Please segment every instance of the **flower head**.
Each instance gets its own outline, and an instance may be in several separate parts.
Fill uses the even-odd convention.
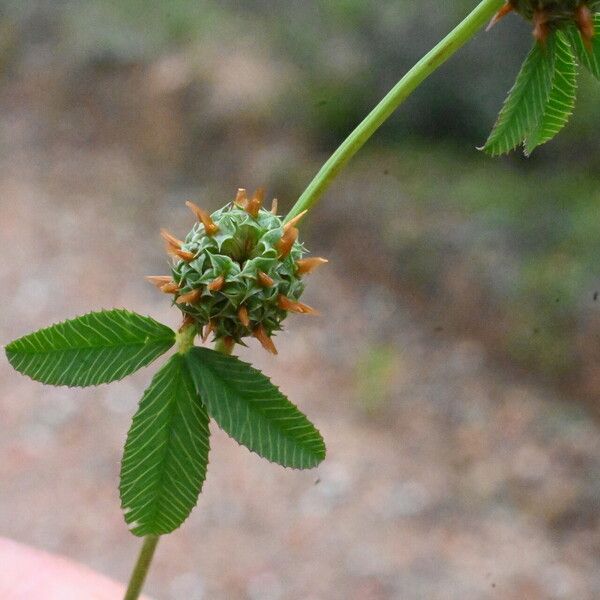
[[[594,3],[590,0],[507,0],[505,4],[496,15],[490,24],[491,27],[510,12],[515,11],[533,23],[533,36],[543,44],[553,27],[559,27],[568,22],[574,22],[579,29],[584,42],[589,49],[594,36],[593,9]]]
[[[296,227],[304,213],[286,224],[274,212],[263,209],[264,191],[259,189],[250,199],[245,190],[239,189],[235,200],[216,212],[209,214],[191,202],[186,203],[198,220],[183,241],[162,230],[169,254],[174,258],[171,276],[149,278],[151,282],[165,292],[165,285],[174,296],[173,302],[184,314],[189,323],[191,319],[205,338],[213,333],[215,339],[225,339],[228,344],[239,343],[246,337],[255,337],[269,352],[277,353],[271,337],[282,328],[281,324],[289,312],[304,314],[316,314],[315,310],[298,301],[305,288],[303,276],[327,261],[320,258],[303,258],[307,250],[298,240],[299,231]]]

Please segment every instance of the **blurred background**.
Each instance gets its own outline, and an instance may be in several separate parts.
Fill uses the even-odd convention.
[[[349,600],[594,599],[600,597],[600,439],[598,428],[600,381],[600,124],[597,117],[600,86],[582,72],[577,111],[566,131],[527,161],[518,155],[492,161],[478,152],[531,41],[528,25],[511,16],[487,34],[481,34],[420,88],[346,169],[302,226],[308,249],[332,261],[312,277],[305,300],[322,311],[322,318],[290,317],[287,331],[276,337],[280,355],[273,359],[251,342],[239,355],[264,369],[320,428],[328,444],[328,459],[314,472],[287,471],[256,458],[214,428],[209,473],[199,504],[183,528],[161,541],[146,591],[156,599]],[[123,306],[178,326],[178,312],[142,276],[168,272],[159,227],[184,235],[194,220],[183,204],[188,198],[212,211],[233,198],[236,188],[264,185],[285,213],[329,154],[398,78],[472,7],[476,1],[174,0],[0,0],[0,281],[4,290],[0,342],[89,310]],[[117,580],[126,580],[140,545],[122,523],[117,488],[120,455],[129,421],[155,366],[114,385],[84,390],[46,388],[17,374],[1,361],[0,534],[82,561]]]

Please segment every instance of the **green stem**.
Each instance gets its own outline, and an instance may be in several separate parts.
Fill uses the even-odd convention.
[[[130,579],[127,590],[123,600],[138,600],[143,586],[160,536],[148,535],[144,539],[138,558]]]
[[[325,163],[300,197],[287,216],[287,221],[315,204],[346,164],[376,131],[420,84],[443,64],[484,26],[488,23],[495,14],[504,4],[506,0],[483,0],[466,18],[413,67],[391,90],[356,128]]]
[[[224,354],[231,355],[233,350],[234,345],[228,345],[223,338],[220,338],[216,340],[214,349],[216,350],[214,351],[220,352]]]
[[[197,329],[195,324],[191,323],[185,323],[176,334],[176,344],[179,354],[186,354],[194,345],[194,340],[197,334]]]
[[[144,539],[138,558],[130,579],[124,600],[137,600],[139,597],[152,561],[153,556],[160,537],[155,535],[148,535]],[[194,339],[196,335],[196,325],[188,324],[182,327],[177,334],[177,344],[179,353],[184,354],[188,352],[193,346]],[[227,354],[231,354],[234,345],[227,344],[222,337],[216,341],[215,350]]]

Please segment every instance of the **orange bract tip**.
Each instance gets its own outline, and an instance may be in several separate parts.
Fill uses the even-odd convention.
[[[191,252],[179,249],[172,249],[172,251],[171,252],[169,248],[167,248],[170,254],[171,254],[178,257],[187,262],[191,261],[195,258],[195,254]]]
[[[592,43],[595,33],[594,19],[593,14],[589,7],[584,4],[582,4],[577,7],[575,14],[575,19],[581,34],[582,39],[587,50],[590,52],[592,51]]]
[[[175,237],[167,230],[163,228],[160,233],[163,238],[167,243],[175,248],[181,248],[184,242],[180,240]]]
[[[181,295],[176,299],[176,304],[194,304],[200,300],[202,293],[200,289],[196,289]]]
[[[173,281],[160,286],[160,290],[163,292],[169,294],[173,294],[179,292],[179,288],[177,284]]]
[[[175,256],[183,260],[188,262],[194,259],[195,256],[194,253],[188,251],[182,250],[183,241],[176,238],[165,229],[161,229],[161,235],[165,241],[168,254]]]
[[[235,345],[235,341],[231,336],[227,336],[223,338],[223,344],[227,353],[231,354],[232,351]]]
[[[172,276],[146,276],[145,279],[160,289],[163,286],[172,282]]]
[[[315,316],[319,314],[316,310],[309,306],[303,303],[292,300],[282,295],[278,295],[278,306],[282,309],[287,311],[294,312],[300,314],[307,314]]]
[[[187,314],[185,314],[181,325],[179,329],[179,333],[180,332],[185,328],[190,325],[194,324],[197,321],[191,315]]]
[[[234,203],[243,208],[245,208],[248,202],[247,193],[246,189],[242,188],[239,188],[237,192],[236,197],[234,200]]]
[[[278,207],[278,202],[277,198],[272,199],[271,212],[273,215],[277,215]]]
[[[215,330],[215,326],[214,322],[210,321],[205,326],[201,336],[203,342],[206,342],[211,333]]]
[[[268,275],[262,271],[258,271],[257,275],[257,279],[260,285],[264,287],[271,287],[274,285],[275,281]]]
[[[218,226],[214,222],[209,214],[191,201],[187,201],[186,206],[193,212],[196,217],[204,226],[206,234],[210,236],[215,235],[218,231]]]
[[[255,218],[258,216],[261,206],[261,204],[256,201],[257,200],[251,199],[245,208],[246,212]]]
[[[248,202],[245,209],[248,213],[255,218],[257,217],[264,200],[265,192],[264,188],[260,188],[256,190],[253,196]]]
[[[250,324],[249,316],[247,308],[245,306],[241,306],[238,310],[238,317],[243,326],[248,327]]]
[[[511,3],[507,2],[496,14],[492,19],[486,28],[486,31],[490,31],[495,25],[507,15],[513,11],[514,9]]]
[[[534,28],[533,31],[533,35],[536,40],[542,44],[545,44],[546,41],[550,32],[550,29],[548,21],[548,16],[544,10],[538,10],[534,12],[533,19]]]
[[[320,257],[312,257],[298,260],[296,264],[297,268],[297,274],[301,276],[312,272],[320,266],[329,262],[327,259]]]
[[[305,216],[308,211],[309,210],[305,210],[293,218],[288,222],[284,225],[284,231],[288,231],[287,230],[292,228]]]
[[[299,233],[298,228],[292,227],[284,231],[283,235],[277,244],[277,249],[279,254],[279,258],[285,258],[290,252],[292,248],[295,241],[297,240]]]
[[[252,199],[258,201],[262,205],[265,195],[265,188],[261,187],[259,187],[255,192]]]
[[[253,336],[261,343],[262,347],[273,355],[277,355],[277,350],[271,338],[267,335],[266,331],[262,325],[259,325],[253,332]]]
[[[216,292],[221,290],[223,288],[225,281],[224,275],[220,275],[211,282],[208,284],[207,289],[212,292]]]

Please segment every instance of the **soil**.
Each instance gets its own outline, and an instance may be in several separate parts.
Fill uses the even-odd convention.
[[[594,599],[600,597],[600,438],[597,425],[571,398],[501,370],[478,341],[446,335],[443,313],[435,322],[415,317],[393,283],[370,281],[332,248],[330,264],[313,275],[304,300],[320,310],[323,317],[290,316],[288,330],[277,337],[278,358],[269,357],[254,341],[239,356],[264,369],[321,430],[328,445],[328,459],[312,472],[286,471],[247,452],[214,427],[209,472],[198,506],[181,529],[160,542],[147,590],[155,599],[220,600],[369,600]],[[184,207],[185,199],[202,197],[202,188],[165,187],[118,145],[39,144],[39,123],[16,105],[0,121],[6,143],[0,155],[0,241],[3,250],[0,283],[5,291],[0,332],[2,343],[35,329],[94,309],[123,306],[177,327],[179,315],[141,276],[167,272],[158,229],[164,225],[180,235],[190,227],[192,217]],[[82,390],[44,387],[17,374],[0,361],[0,397],[3,431],[0,441],[0,534],[70,557],[121,581],[127,579],[140,543],[128,531],[121,516],[117,487],[120,455],[130,419],[155,366],[117,384]],[[312,239],[310,248],[321,255],[319,239]]]

